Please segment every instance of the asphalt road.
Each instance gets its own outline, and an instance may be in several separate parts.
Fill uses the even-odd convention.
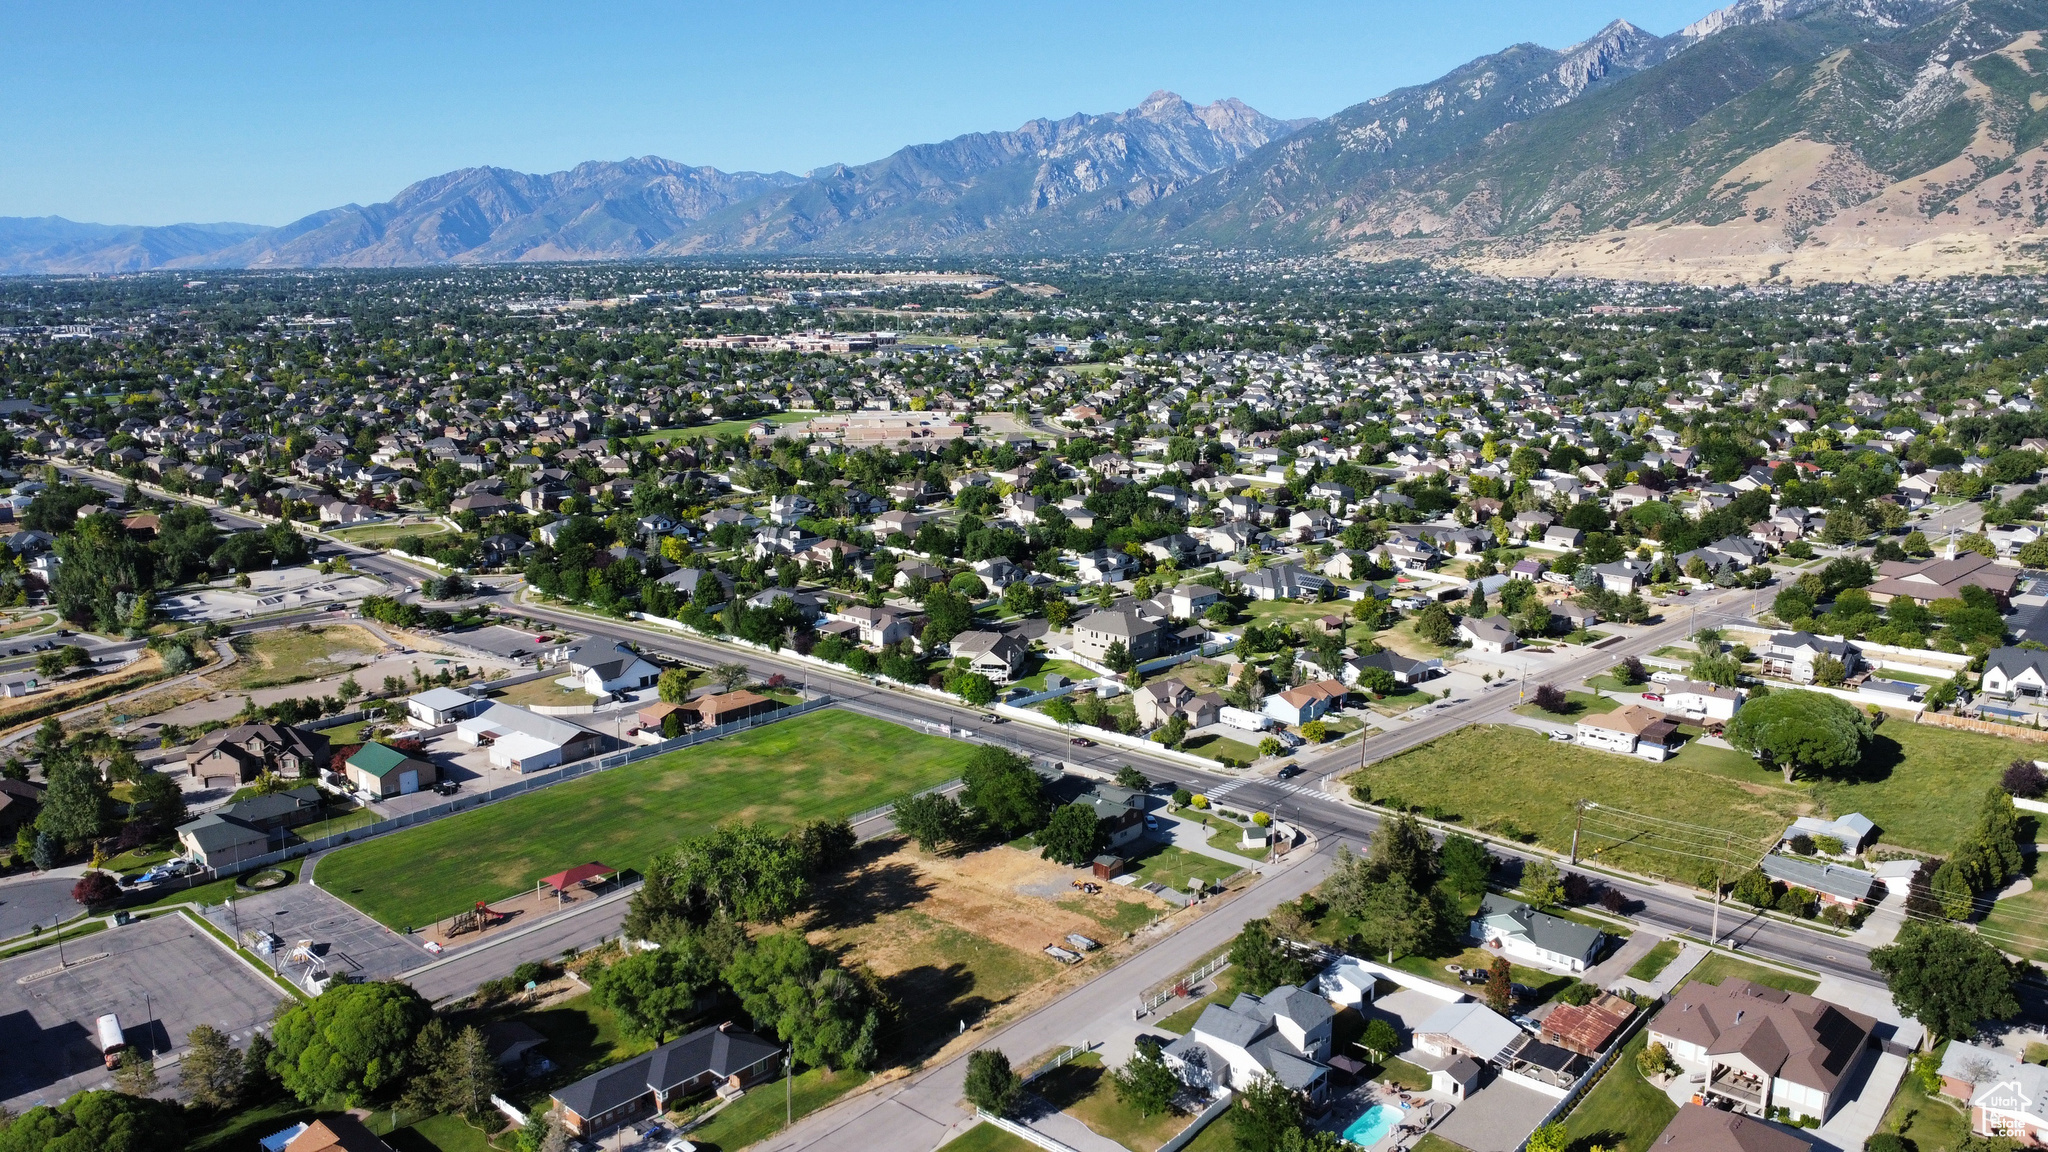
[[[50,925],[75,916],[80,909],[69,893],[76,882],[73,878],[16,879],[0,887],[0,939],[7,939],[28,932],[37,924]]]

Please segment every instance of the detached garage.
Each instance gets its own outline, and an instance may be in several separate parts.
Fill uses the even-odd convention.
[[[378,798],[410,794],[431,786],[437,781],[436,769],[431,762],[377,742],[365,744],[345,762],[346,776],[358,790]]]

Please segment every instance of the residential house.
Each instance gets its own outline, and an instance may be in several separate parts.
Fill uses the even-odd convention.
[[[354,1116],[343,1113],[300,1124],[295,1134],[280,1146],[279,1152],[392,1152],[389,1145],[379,1138]]]
[[[1620,595],[1627,595],[1636,592],[1650,581],[1650,564],[1639,560],[1624,559],[1615,562],[1590,566],[1606,591]]]
[[[1487,894],[1467,929],[1473,938],[1513,959],[1542,967],[1581,972],[1596,962],[1604,934],[1597,929],[1537,910],[1529,904],[1501,895]]]
[[[1326,999],[1291,985],[1280,985],[1263,996],[1239,994],[1229,1006],[1218,1003],[1207,1006],[1187,1034],[1160,1052],[1163,1059],[1183,1082],[1198,1091],[1241,1090],[1268,1076],[1319,1105],[1328,1098],[1328,1061],[1332,1055],[1334,1010]]]
[[[1814,1144],[1794,1130],[1740,1113],[1688,1103],[1680,1106],[1676,1114],[1646,1152],[1812,1152]]]
[[[715,726],[778,710],[785,705],[780,702],[743,689],[721,694],[709,693],[699,696],[686,703],[685,708],[694,709],[703,725]]]
[[[329,758],[329,740],[322,734],[297,727],[269,724],[246,724],[207,733],[186,750],[185,760],[189,776],[203,780],[207,787],[234,787],[251,782],[264,772],[287,777],[308,776],[326,766]]]
[[[1412,1028],[1412,1040],[1415,1048],[1441,1060],[1464,1055],[1485,1065],[1504,1062],[1524,1041],[1524,1034],[1516,1025],[1484,1005],[1473,1001],[1447,1003]]]
[[[1343,679],[1349,686],[1358,684],[1363,671],[1368,668],[1382,668],[1392,674],[1397,683],[1404,685],[1418,684],[1443,672],[1443,665],[1440,659],[1414,659],[1384,648],[1370,655],[1347,657],[1344,661]]]
[[[1853,909],[1870,899],[1877,880],[1871,872],[1855,867],[1818,860],[1769,853],[1763,857],[1759,866],[1765,875],[1776,881],[1815,892],[1820,903]]]
[[[873,608],[860,604],[838,603],[824,615],[828,621],[851,626],[852,634],[861,644],[871,647],[892,645],[916,636],[920,616],[906,610],[885,605]]]
[[[640,1056],[609,1067],[555,1091],[552,1097],[570,1132],[590,1139],[624,1124],[657,1114],[693,1095],[722,1088],[736,1091],[770,1079],[781,1072],[782,1045],[726,1024],[696,1030]]]
[[[1190,583],[1175,588],[1164,596],[1170,615],[1175,619],[1190,620],[1200,617],[1223,597],[1218,590],[1205,585]]]
[[[1690,1073],[1706,1077],[1696,1090],[1710,1103],[1762,1117],[1774,1108],[1825,1122],[1843,1102],[1837,1089],[1857,1083],[1862,1069],[1880,1051],[1873,1018],[1808,995],[1760,986],[1731,976],[1717,985],[1695,981],[1683,984],[1647,1027],[1650,1042],[1663,1044],[1674,1061]]]
[[[2010,700],[2016,697],[2040,698],[2048,694],[2048,650],[2031,649],[2014,646],[1994,649],[1987,654],[1981,689],[1984,694]]]
[[[1222,698],[1215,693],[1201,694],[1177,678],[1152,681],[1133,692],[1133,701],[1139,723],[1147,729],[1163,725],[1177,715],[1183,717],[1192,729],[1218,722]]]
[[[1760,655],[1762,669],[1765,674],[1786,677],[1798,683],[1811,683],[1814,679],[1814,662],[1822,656],[1828,656],[1840,662],[1845,676],[1854,676],[1864,664],[1859,649],[1845,639],[1824,637],[1805,632],[1773,633]]]
[[[695,602],[699,600],[699,589],[709,587],[705,597],[709,602],[708,608],[715,608],[721,605],[730,597],[734,583],[731,577],[714,569],[687,567],[680,568],[661,577],[658,582],[675,589],[681,595]],[[708,586],[704,583],[708,578],[711,582]]]
[[[22,825],[31,825],[38,814],[45,785],[29,781],[0,778],[0,838],[13,838]]]
[[[1941,1080],[1941,1093],[1967,1105],[1970,1132],[1981,1137],[2005,1137],[2019,1141],[2023,1147],[2036,1147],[2048,1142],[2048,1067],[2024,1062],[2005,1050],[1953,1039],[1947,1046],[1938,1070]]]
[[[1511,624],[1504,617],[1476,618],[1468,616],[1461,618],[1457,633],[1460,639],[1467,641],[1475,651],[1498,653],[1509,651],[1518,646],[1519,641]]]
[[[1637,1005],[1620,996],[1603,992],[1585,1005],[1557,1004],[1542,1022],[1541,1037],[1544,1042],[1590,1057],[1603,1051],[1634,1014]]]
[[[1576,724],[1576,736],[1582,744],[1599,750],[1636,755],[1652,761],[1661,761],[1676,753],[1681,742],[1677,734],[1680,725],[1659,711],[1636,704],[1626,704],[1610,712],[1586,717]]]
[[[220,812],[213,812],[178,826],[176,836],[187,855],[208,867],[216,869],[264,855],[270,851],[273,835],[269,830],[260,829]]]
[[[1815,816],[1797,817],[1786,830],[1780,842],[1781,847],[1789,848],[1792,838],[1802,834],[1817,840],[1824,837],[1841,842],[1843,855],[1857,855],[1875,838],[1877,829],[1869,818],[1858,812],[1834,818]]]
[[[1123,552],[1106,549],[1099,549],[1076,557],[1077,576],[1082,583],[1106,584],[1128,579],[1137,569],[1137,561]]]
[[[1292,563],[1283,563],[1257,571],[1247,572],[1239,580],[1246,593],[1256,599],[1269,601],[1283,599],[1317,599],[1330,585],[1328,578],[1307,571]]]
[[[1008,634],[992,631],[976,630],[957,634],[949,643],[949,650],[955,658],[965,657],[969,659],[969,670],[986,676],[996,685],[1005,685],[1023,674],[1029,662],[1029,649],[1026,643]]]
[[[435,766],[431,762],[376,741],[365,744],[345,761],[344,774],[357,790],[376,798],[411,794],[434,784],[437,778]]]
[[[1120,641],[1132,660],[1146,660],[1158,655],[1163,637],[1159,626],[1142,618],[1132,610],[1120,608],[1094,610],[1072,623],[1073,651],[1081,657],[1099,662],[1105,659],[1111,646]]]
[[[629,691],[655,685],[662,669],[641,656],[626,642],[602,636],[594,636],[565,651],[562,658],[589,694],[602,697],[614,692]]]
[[[1107,848],[1112,852],[1126,847],[1144,836],[1145,793],[1105,783],[1097,783],[1075,798],[1074,802],[1087,805],[1094,810],[1106,839]]]
[[[1664,698],[1662,705],[1663,711],[1685,715],[1690,720],[1728,722],[1744,702],[1745,694],[1741,688],[1730,688],[1699,681],[1678,680],[1665,682],[1658,691]]]
[[[1264,714],[1285,724],[1297,726],[1316,719],[1342,704],[1348,690],[1342,681],[1335,679],[1324,679],[1310,682],[1266,698],[1262,710]]]

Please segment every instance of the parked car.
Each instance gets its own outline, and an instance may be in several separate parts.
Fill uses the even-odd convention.
[[[1657,702],[1661,702],[1665,699],[1661,693],[1649,692],[1645,692],[1641,694],[1641,698],[1648,701]]]
[[[1548,733],[1550,740],[1561,742],[1573,742],[1574,736],[1571,732],[1557,731],[1554,730]]]

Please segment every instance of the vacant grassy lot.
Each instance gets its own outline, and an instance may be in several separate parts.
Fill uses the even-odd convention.
[[[469,906],[525,888],[563,867],[595,859],[622,869],[644,869],[657,853],[680,838],[704,832],[729,819],[746,819],[785,827],[809,818],[843,816],[950,778],[963,767],[969,747],[844,711],[826,710],[597,774],[336,851],[320,863],[321,884],[388,926],[425,924]]]
[[[414,536],[423,538],[449,534],[452,530],[444,523],[436,520],[422,523],[403,524],[391,523],[378,523],[328,531],[327,534],[341,540],[368,547],[391,548],[401,537]]]
[[[942,1146],[942,1152],[1035,1152],[1037,1146],[986,1123],[980,1123],[953,1140]]]
[[[765,420],[778,424],[800,423],[814,418],[818,413],[776,412],[751,420],[736,420],[696,426],[662,429],[634,438],[635,444],[660,444],[679,439],[698,438],[716,439],[728,435],[745,435],[753,424]]]
[[[1927,725],[1917,725],[1894,718],[1880,725],[1872,754],[1866,757],[1856,778],[1845,783],[1824,782],[1829,812],[1862,812],[1877,824],[1882,842],[1945,854],[1976,820],[1981,796],[1997,783],[2006,766],[2016,758],[2034,759],[2044,753],[2041,745]]]
[[[524,682],[492,692],[490,697],[496,701],[525,707],[542,706],[556,707],[596,704],[597,698],[579,689],[568,689],[546,678]]]
[[[1647,1152],[1678,1110],[1665,1093],[1642,1078],[1636,1067],[1636,1055],[1647,1045],[1647,1033],[1640,1030],[1566,1119],[1566,1134],[1572,1148],[1583,1148],[1593,1145]]]
[[[2038,855],[2028,855],[2024,868],[2036,885],[2027,892],[1997,900],[1980,924],[1980,930],[2004,950],[2038,960],[2048,959],[2048,888],[2043,888],[2038,870]]]
[[[1182,746],[1182,750],[1192,754],[1219,761],[1227,759],[1236,764],[1248,764],[1260,756],[1255,746],[1212,734],[1187,739]]]
[[[1553,849],[1570,849],[1573,804],[1582,797],[1631,812],[1726,830],[1740,842],[1760,845],[1804,810],[1808,799],[1801,793],[1731,780],[1724,775],[1726,751],[1691,745],[1663,765],[1553,742],[1533,731],[1506,727],[1471,727],[1372,766],[1360,773],[1376,797],[1440,805],[1469,827],[1522,830]],[[1590,820],[1581,855],[1625,868],[1689,881],[1697,876],[1697,861],[1646,845],[1589,834],[1597,826]]]
[[[1587,716],[1607,713],[1621,707],[1621,702],[1603,695],[1571,691],[1566,693],[1565,708],[1560,712],[1549,712],[1532,703],[1518,705],[1512,710],[1517,714],[1561,723],[1572,722]]]
[[[1715,952],[1692,970],[1686,979],[1715,985],[1732,976],[1760,985],[1790,991],[1811,994],[1817,989],[1818,981],[1743,961]]]
[[[244,690],[286,684],[336,674],[365,662],[382,650],[383,644],[365,630],[355,625],[339,624],[313,628],[290,628],[265,631],[237,641],[238,661],[209,679],[219,688]]]
[[[1130,861],[1130,871],[1139,877],[1136,883],[1158,882],[1166,887],[1185,891],[1191,878],[1200,877],[1212,885],[1221,883],[1241,870],[1215,858],[1198,854],[1170,845],[1160,845],[1141,857]]]

